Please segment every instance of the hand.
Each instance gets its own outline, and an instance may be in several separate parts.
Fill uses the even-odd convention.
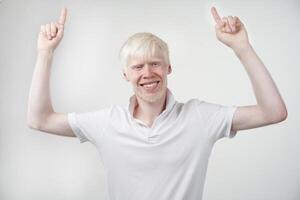
[[[37,47],[38,51],[54,51],[57,46],[63,37],[64,27],[65,22],[67,14],[67,10],[68,9],[64,8],[61,10],[61,14],[59,19],[58,22],[53,22],[43,25],[41,25],[39,34],[38,38]]]
[[[240,51],[244,48],[249,46],[249,42],[247,32],[244,25],[243,24],[238,17],[234,17],[230,16],[221,18],[218,13],[215,7],[212,7],[211,10],[212,15],[216,23],[215,28],[217,39],[234,50],[236,52]]]

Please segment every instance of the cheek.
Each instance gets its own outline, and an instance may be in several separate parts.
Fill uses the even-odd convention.
[[[166,78],[168,74],[168,71],[162,70],[156,73],[156,74],[162,78]]]
[[[156,75],[157,75],[161,77],[163,77],[167,74],[167,70],[160,68],[157,69],[153,71]]]
[[[135,75],[133,76],[131,76],[130,82],[135,85],[139,83],[140,77],[141,76]]]
[[[137,82],[139,78],[140,75],[137,73],[129,73],[131,72],[127,73],[127,77],[130,82],[133,83]]]

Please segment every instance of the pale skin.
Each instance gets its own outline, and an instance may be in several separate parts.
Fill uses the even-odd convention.
[[[135,92],[138,104],[134,111],[133,116],[138,119],[146,123],[150,127],[151,127],[155,118],[164,110],[165,106],[166,97],[167,81],[167,75],[171,73],[172,71],[171,65],[165,62],[163,58],[158,55],[153,57],[145,59],[135,58],[131,60],[127,69],[126,72],[124,70],[124,78],[131,83]],[[155,81],[159,81],[158,85],[154,91],[146,91],[140,84],[150,83]]]
[[[248,35],[245,27],[238,17],[234,17],[230,16],[221,18],[214,7],[212,7],[211,12],[216,24],[215,25],[215,29],[216,35],[219,41],[228,46],[233,50],[244,67],[250,79],[257,103],[255,105],[243,106],[238,107],[234,115],[231,129],[236,131],[255,128],[283,121],[287,118],[287,110],[284,102],[270,74],[252,47],[248,39]]]
[[[43,25],[40,28],[37,45],[37,57],[35,69],[33,74],[29,97],[28,103],[27,120],[27,125],[31,128],[50,133],[65,136],[75,137],[75,136],[68,123],[67,119],[67,115],[63,113],[58,113],[54,111],[52,106],[49,89],[49,82],[51,66],[54,51],[57,46],[63,37],[63,32],[66,19],[67,15],[67,9],[63,8],[60,16],[57,22],[54,22]]]
[[[250,79],[257,103],[253,105],[239,106],[234,114],[231,129],[235,131],[255,128],[281,122],[287,118],[287,110],[278,90],[268,71],[260,59],[256,54],[249,41],[246,29],[244,25],[239,18],[230,16],[221,18],[213,6],[211,12],[216,23],[215,28],[216,35],[218,40],[233,50],[244,67]],[[28,105],[27,122],[29,127],[35,129],[54,134],[65,136],[76,137],[67,122],[67,114],[54,112],[52,105],[49,90],[49,83],[51,64],[54,51],[57,46],[63,37],[63,32],[67,15],[67,9],[63,8],[58,21],[41,26],[37,47],[37,59],[31,85]],[[158,55],[151,58],[143,59],[138,58],[132,59],[126,71],[124,71],[124,79],[131,82],[137,98],[138,105],[134,111],[134,117],[144,122],[150,127],[157,116],[164,110],[166,101],[167,77],[172,71],[171,65],[165,62],[162,56]],[[152,82],[158,82],[156,89],[152,91],[147,90],[141,85]]]

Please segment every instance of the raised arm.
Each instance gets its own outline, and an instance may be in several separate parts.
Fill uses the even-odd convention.
[[[235,53],[244,67],[250,79],[257,103],[256,105],[240,106],[238,107],[234,115],[231,130],[241,130],[254,128],[280,122],[287,118],[287,110],[284,102],[269,72],[255,52],[248,39],[246,28],[239,18],[230,16],[221,18],[214,7],[212,7],[211,12],[216,23],[215,28],[217,39],[232,49]]]
[[[30,128],[35,129],[54,134],[66,136],[75,136],[72,131],[68,123],[66,114],[54,112],[51,101],[49,89],[49,82],[51,70],[51,65],[54,51],[60,42],[63,37],[64,27],[65,22],[67,14],[66,8],[63,8],[59,19],[57,22],[53,22],[43,25],[41,25],[37,43],[37,58],[30,89],[28,102],[27,119],[27,124]]]

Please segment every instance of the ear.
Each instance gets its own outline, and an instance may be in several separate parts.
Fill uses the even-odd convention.
[[[127,81],[129,81],[129,79],[124,69],[123,72],[123,78]]]
[[[168,74],[171,74],[172,70],[172,66],[170,64],[168,67]]]

